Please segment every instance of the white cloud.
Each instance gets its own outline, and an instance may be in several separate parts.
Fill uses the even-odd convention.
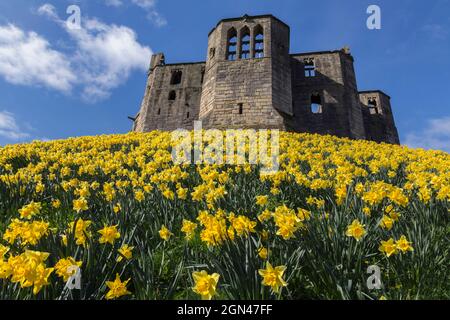
[[[112,6],[117,7],[122,5],[123,4],[121,0],[105,0],[106,5],[108,6]]]
[[[45,4],[38,8],[37,13],[41,15],[45,15],[49,17],[54,19],[58,19],[58,16],[56,12],[56,8],[52,5],[48,3]]]
[[[18,27],[13,25],[0,26],[0,75],[7,81],[14,84],[29,85],[39,85],[65,92],[81,90],[83,98],[90,102],[109,97],[112,90],[125,82],[134,70],[147,71],[152,52],[150,48],[142,45],[138,42],[136,33],[130,28],[113,24],[106,24],[96,19],[83,17],[81,30],[69,29],[64,21],[59,18],[54,7],[49,4],[45,4],[38,9],[37,13],[48,17],[69,34],[75,45],[71,52],[63,52],[52,49],[48,41],[43,37],[34,32],[27,33]]]
[[[28,138],[29,134],[25,132],[19,127],[13,114],[9,112],[5,111],[0,111],[0,137],[6,138],[8,140],[13,141],[17,141]]]
[[[422,131],[418,132],[411,132],[406,135],[405,144],[409,146],[409,147],[439,150],[450,152],[450,117],[444,117],[444,118],[428,120],[427,125]]]
[[[14,84],[29,85],[39,85],[66,92],[70,91],[76,78],[71,68],[70,62],[63,54],[51,48],[48,41],[34,32],[26,32],[15,26],[10,24],[3,26],[0,25],[0,76],[4,77],[6,81]]]
[[[143,9],[146,13],[148,19],[158,27],[161,27],[167,25],[167,20],[157,11],[156,6],[156,0],[129,0],[132,4],[137,6]],[[125,3],[121,0],[105,0],[106,5],[111,6],[118,7]]]
[[[147,14],[147,18],[151,21],[158,27],[162,27],[166,25],[167,25],[167,21],[158,11],[154,10],[150,10]]]
[[[147,9],[151,9],[155,6],[156,2],[155,0],[132,0],[133,3],[141,7],[142,8]]]
[[[111,90],[123,83],[129,76],[133,70],[139,70],[146,71],[148,67],[150,57],[152,53],[149,47],[143,46],[138,43],[136,33],[131,29],[125,26],[109,25],[103,23],[95,19],[86,20],[81,30],[76,30],[66,29],[75,41],[77,45],[77,49],[73,58],[73,63],[77,66],[79,75],[84,84],[83,95],[88,99],[100,99],[109,96]]]

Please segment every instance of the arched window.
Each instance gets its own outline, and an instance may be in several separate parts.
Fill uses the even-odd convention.
[[[176,100],[176,93],[173,89],[172,91],[170,91],[168,99],[169,101],[173,101]]]
[[[228,34],[227,53],[227,60],[233,61],[236,60],[237,52],[237,33],[235,29],[233,28],[229,30]]]
[[[241,54],[240,58],[243,59],[247,59],[251,58],[251,42],[250,31],[246,26],[245,28],[241,30]]]
[[[181,83],[182,77],[182,71],[178,70],[176,70],[172,72],[172,75],[170,84],[172,85],[176,85]]]
[[[377,106],[377,102],[376,98],[369,98],[368,101],[369,113],[373,115],[375,114],[379,114],[380,113]]]
[[[311,112],[315,114],[321,114],[323,110],[322,105],[320,94],[316,92],[311,95]]]
[[[264,56],[264,32],[262,27],[260,26],[258,26],[255,30],[254,49],[255,54],[255,58],[263,58]]]

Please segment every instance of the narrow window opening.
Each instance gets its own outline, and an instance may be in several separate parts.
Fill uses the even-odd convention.
[[[314,59],[305,59],[304,61],[304,65],[305,77],[314,77],[316,76],[316,72],[315,68]]]
[[[251,48],[250,43],[251,38],[249,29],[247,27],[242,31],[241,36],[241,59],[247,59],[251,58],[251,54],[250,49]]]
[[[190,113],[188,111],[186,117],[188,120],[190,117]]]
[[[369,112],[371,115],[379,114],[379,110],[378,110],[376,98],[372,98],[368,100],[368,104]]]
[[[320,114],[324,111],[323,110],[321,98],[319,93],[313,93],[311,97],[311,112],[315,114]]]
[[[227,50],[227,60],[232,61],[236,60],[237,50],[237,33],[235,29],[233,28],[231,29],[230,29],[228,37]]]
[[[263,58],[264,56],[264,35],[263,30],[261,26],[260,26],[256,29],[255,33],[254,46],[255,58]]]
[[[173,89],[172,91],[170,91],[168,99],[169,101],[173,101],[176,100],[176,93]]]
[[[161,109],[159,108],[157,112],[157,115],[160,115],[161,113]]]
[[[171,85],[176,85],[181,83],[182,77],[182,71],[178,70],[174,71],[173,71],[171,79]]]
[[[205,69],[203,68],[201,72],[201,82],[203,85],[205,73]]]
[[[216,49],[213,47],[212,49],[211,47],[209,53],[210,59],[213,59],[215,56]]]
[[[243,113],[243,104],[241,103],[239,104],[238,105],[238,111],[241,116]]]

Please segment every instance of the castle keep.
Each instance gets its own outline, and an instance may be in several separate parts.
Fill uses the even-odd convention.
[[[290,54],[290,27],[272,15],[223,19],[209,34],[206,62],[167,64],[162,53],[152,55],[147,85],[140,111],[134,120],[133,130],[140,132],[155,130],[193,129],[194,121],[201,120],[204,129],[261,128],[324,134],[398,144],[399,139],[392,112],[389,96],[379,90],[367,91],[358,91],[352,56],[347,48],[341,50]]]

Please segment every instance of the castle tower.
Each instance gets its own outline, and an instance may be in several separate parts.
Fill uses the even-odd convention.
[[[204,128],[285,128],[283,116],[292,115],[291,77],[289,46],[290,30],[288,26],[273,16],[264,16],[235,18],[222,20],[209,34],[206,67],[201,99],[199,117],[203,122]]]
[[[367,139],[378,142],[385,142],[393,144],[400,144],[398,133],[394,119],[389,96],[380,90],[376,90],[374,91],[364,91],[359,93],[360,100],[363,112],[366,131]]]
[[[294,131],[333,135],[341,137],[349,137],[355,139],[365,139],[366,135],[358,92],[353,58],[348,47],[340,50],[292,54],[292,64],[291,68],[292,76],[292,88],[294,116],[290,121],[289,127]]]

